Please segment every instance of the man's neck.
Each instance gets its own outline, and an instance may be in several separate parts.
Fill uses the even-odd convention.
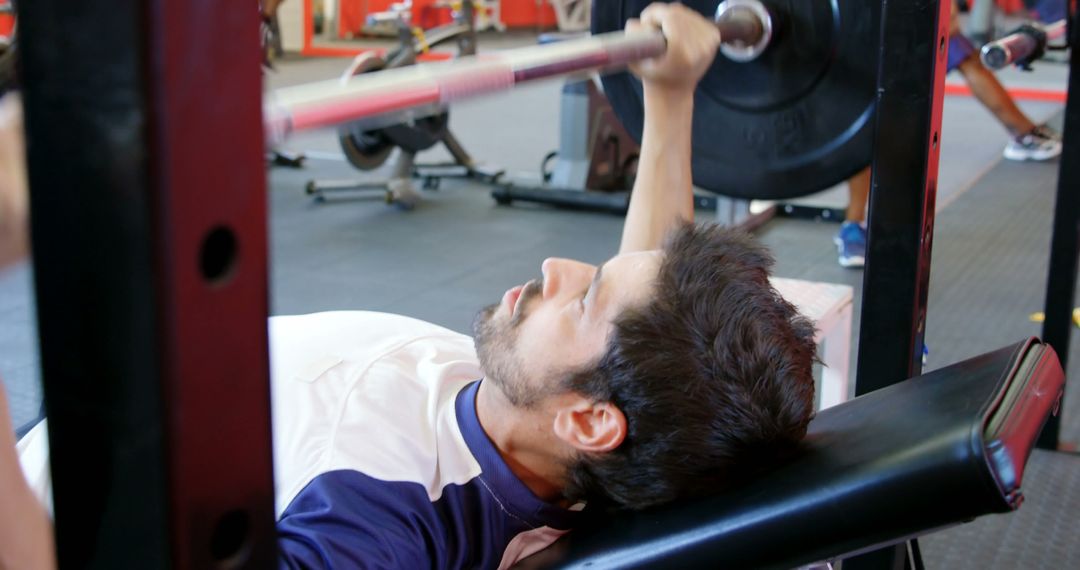
[[[494,444],[502,458],[515,476],[538,497],[549,502],[558,502],[562,497],[563,484],[566,469],[552,449],[551,442],[542,436],[543,432],[536,429],[537,413],[512,406],[493,381],[482,382],[479,387],[476,399],[477,416],[482,428]]]

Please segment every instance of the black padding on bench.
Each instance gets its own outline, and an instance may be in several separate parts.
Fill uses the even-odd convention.
[[[836,557],[901,540],[993,512],[1006,512],[1019,506],[1023,468],[1043,424],[1060,400],[1065,377],[1053,349],[1033,339],[883,389],[821,412],[811,424],[804,453],[793,462],[749,484],[714,497],[653,511],[601,517],[519,564],[523,568],[572,567],[656,567],[785,568]]]

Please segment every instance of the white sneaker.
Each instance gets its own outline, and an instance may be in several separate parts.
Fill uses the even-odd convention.
[[[1057,157],[1062,152],[1062,145],[1059,135],[1045,126],[1038,126],[1030,132],[1015,138],[1006,145],[1003,154],[1005,159],[1017,161],[1045,161]]]

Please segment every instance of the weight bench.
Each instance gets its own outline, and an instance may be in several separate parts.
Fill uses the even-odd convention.
[[[874,392],[820,412],[810,425],[803,452],[792,462],[748,484],[712,497],[644,512],[614,515],[594,514],[589,521],[550,547],[518,563],[518,568],[649,567],[792,568],[817,561],[837,559],[904,540],[994,512],[1006,512],[1020,507],[1023,469],[1045,420],[1058,409],[1065,377],[1054,350],[1034,338]]]

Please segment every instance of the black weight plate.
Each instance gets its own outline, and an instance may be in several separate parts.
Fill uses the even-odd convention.
[[[448,112],[421,118],[410,124],[398,124],[371,131],[367,131],[356,128],[353,124],[345,125],[339,128],[339,141],[348,161],[360,170],[372,170],[382,165],[387,159],[395,146],[407,152],[416,153],[434,146],[444,138],[448,127]],[[397,54],[401,54],[401,48],[396,48],[387,59],[375,58],[367,60],[360,66],[353,70],[354,75],[395,67],[399,67],[402,63],[411,64],[411,60],[396,60]]]
[[[358,128],[353,124],[347,124],[339,127],[338,132],[339,143],[349,163],[360,170],[374,170],[386,162],[394,147],[393,143],[381,130],[365,131]],[[377,71],[386,67],[386,60],[378,57],[368,59],[364,59],[352,72],[354,76],[373,71]]]
[[[448,112],[437,115],[416,119],[412,124],[399,124],[386,127],[381,130],[382,134],[394,144],[406,151],[415,153],[429,148],[442,140],[445,135],[448,125]]]
[[[361,170],[373,170],[385,163],[394,148],[394,144],[380,131],[363,131],[347,124],[338,130],[339,142],[346,158],[351,165]]]
[[[697,88],[693,126],[693,178],[697,187],[733,197],[759,199],[787,199],[807,195],[841,182],[870,163],[878,45],[880,3],[851,0],[761,0],[774,16],[773,41],[755,61],[735,62],[720,54]],[[604,91],[627,130],[640,141],[643,124],[642,83],[627,72],[603,77]],[[592,33],[601,33],[623,29],[625,20],[636,17],[653,0],[593,0]],[[684,4],[713,19],[719,0],[683,0]]]

